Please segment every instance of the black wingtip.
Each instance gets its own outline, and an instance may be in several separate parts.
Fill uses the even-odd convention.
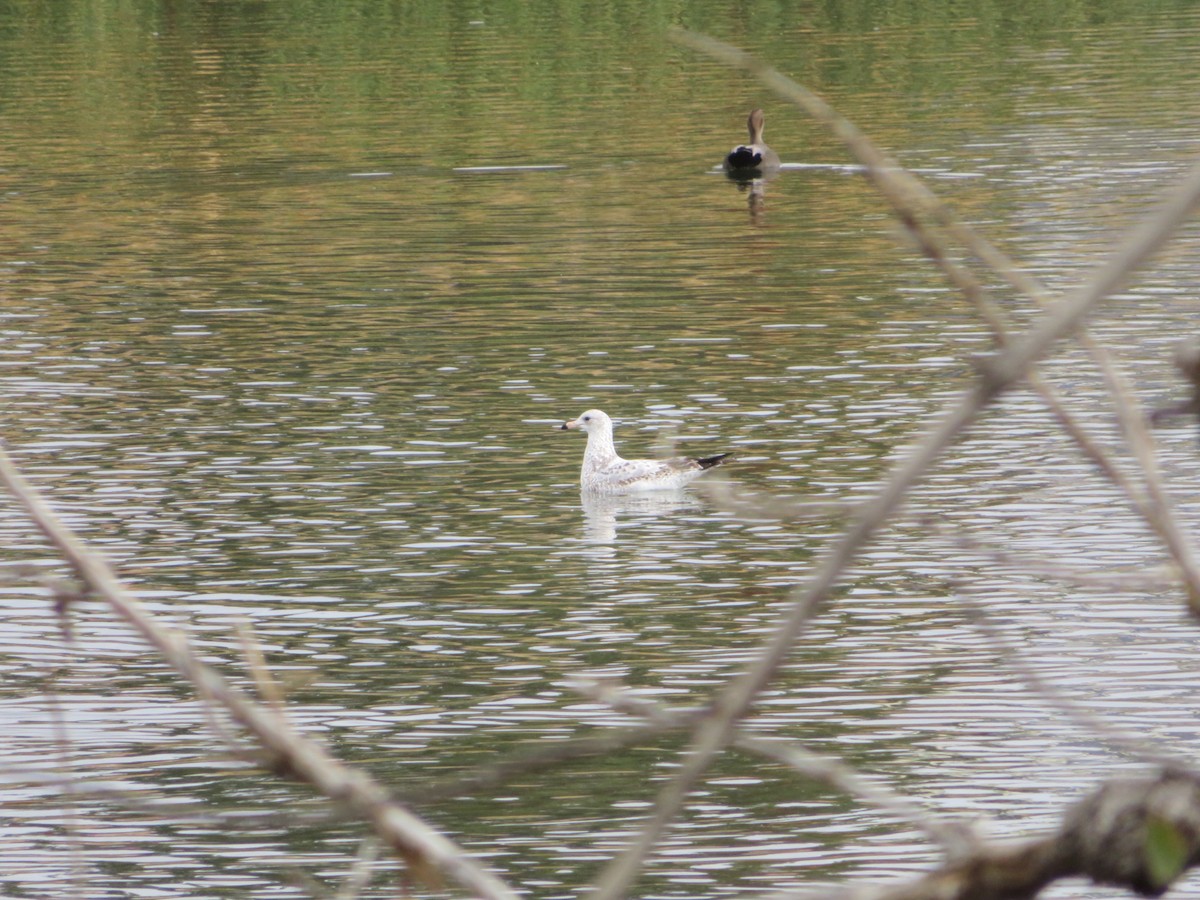
[[[698,458],[694,461],[703,469],[708,469],[720,465],[723,461],[732,456],[732,453],[725,453],[704,458]]]

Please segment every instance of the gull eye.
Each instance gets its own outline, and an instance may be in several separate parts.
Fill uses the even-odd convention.
[[[585,415],[582,419],[586,422],[591,420],[591,417]]]

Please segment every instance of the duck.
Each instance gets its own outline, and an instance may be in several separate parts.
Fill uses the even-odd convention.
[[[588,435],[580,476],[581,489],[585,492],[599,494],[626,494],[657,490],[676,490],[683,487],[707,471],[719,465],[733,454],[727,453],[706,457],[680,457],[661,459],[625,459],[618,455],[614,444],[612,419],[600,409],[590,409],[573,420],[562,423],[560,431],[578,430]]]
[[[749,115],[747,122],[750,143],[735,147],[724,159],[723,166],[728,176],[739,178],[754,178],[767,176],[777,173],[780,167],[780,160],[776,152],[763,142],[763,134],[765,117],[762,109],[756,108]]]

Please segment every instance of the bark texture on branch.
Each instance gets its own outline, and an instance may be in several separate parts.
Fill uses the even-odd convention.
[[[1110,780],[1067,809],[1058,832],[1036,839],[1014,844],[978,846],[913,881],[867,889],[851,889],[834,895],[837,900],[1016,900],[1032,898],[1053,881],[1069,877],[1085,877],[1098,884],[1121,887],[1143,896],[1160,897],[1188,868],[1200,864],[1200,775],[1170,770],[1155,777]]]

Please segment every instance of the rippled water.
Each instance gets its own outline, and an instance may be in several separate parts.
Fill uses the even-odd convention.
[[[699,703],[749,659],[840,521],[777,524],[739,519],[695,492],[615,501],[579,496],[582,440],[555,427],[592,405],[611,412],[624,450],[736,451],[727,476],[742,485],[826,500],[863,499],[924,426],[970,382],[970,355],[990,348],[987,329],[893,231],[889,215],[833,142],[760,89],[661,41],[660,22],[617,10],[602,22],[393,12],[370,27],[328,11],[240,13],[184,5],[173,19],[96,20],[77,8],[69,40],[35,19],[5,21],[0,207],[10,230],[0,270],[0,386],[8,445],[67,520],[111,556],[154,612],[189,629],[208,657],[242,680],[238,626],[251,624],[304,727],[405,794],[508,753],[629,720],[570,687],[576,677],[613,678],[666,703]],[[1024,835],[1052,825],[1064,804],[1102,776],[1133,765],[1031,698],[957,595],[974,596],[1038,671],[1122,726],[1184,754],[1193,752],[1197,662],[1178,591],[1066,585],[1048,570],[1067,561],[1103,580],[1163,562],[1155,542],[1073,450],[1032,394],[1013,392],[941,463],[809,632],[756,710],[753,729],[843,757],[952,818],[984,817],[995,834]],[[1086,21],[1031,22],[1015,31],[985,18],[931,23],[810,19],[735,27],[733,10],[695,11],[687,24],[737,40],[821,91],[1055,289],[1073,285],[1191,159],[1195,15],[1138,16],[1115,6]],[[74,879],[89,897],[298,897],[297,869],[332,884],[349,870],[361,833],[322,819],[323,805],[228,759],[192,698],[125,629],[92,603],[73,612],[75,644],[66,644],[42,590],[16,580],[0,592],[5,896],[65,896]],[[640,896],[706,897],[854,876],[897,876],[935,858],[912,827],[753,759],[724,759],[651,863]],[[461,798],[417,807],[532,897],[575,896],[635,828],[680,748],[673,739],[515,780],[487,799]],[[1192,229],[1094,322],[1148,407],[1180,398],[1169,350],[1192,326],[1197,233]],[[762,207],[709,169],[736,139],[751,104],[768,108],[768,137],[792,166],[767,187]],[[1068,349],[1044,370],[1084,419],[1114,443],[1101,380],[1083,354]],[[1194,428],[1161,428],[1164,469],[1194,521]],[[3,559],[58,571],[19,514],[0,508]],[[66,804],[55,781],[68,771],[103,789]],[[394,896],[394,880],[382,877],[363,896]],[[1052,896],[1104,896],[1072,883]],[[998,294],[1018,323],[1033,311]]]

